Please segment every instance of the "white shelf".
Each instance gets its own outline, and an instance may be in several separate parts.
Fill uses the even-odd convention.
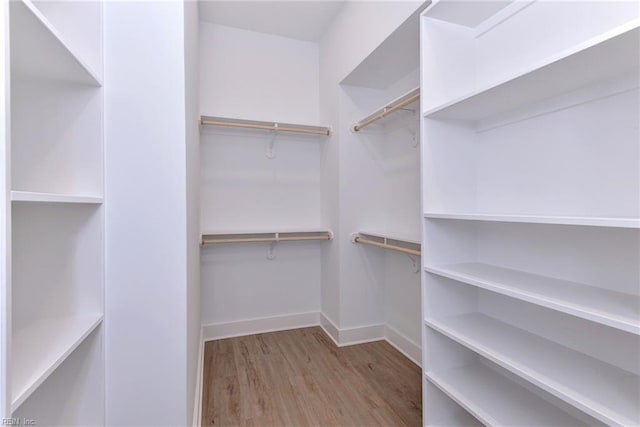
[[[480,363],[474,365],[453,369],[440,373],[429,372],[425,373],[426,378],[485,425],[520,426],[579,426],[584,424],[513,381],[507,378],[490,368]]]
[[[97,204],[102,204],[103,201],[102,197],[92,196],[74,195],[51,193],[32,192],[20,191],[11,191],[11,200],[14,202],[33,202],[56,203]]]
[[[439,266],[426,266],[425,271],[435,274],[555,310],[636,334],[640,334],[640,297],[578,283],[480,263],[461,263]]]
[[[475,121],[528,104],[569,92],[626,74],[638,72],[640,60],[640,19],[631,22],[583,43],[533,66],[526,72],[487,86],[424,112],[426,118],[467,120]]]
[[[423,217],[433,219],[448,219],[461,220],[482,221],[505,222],[540,224],[565,225],[607,227],[640,229],[640,218],[610,217],[588,217],[566,216],[525,215],[484,214],[480,213],[444,213],[426,212]]]
[[[12,77],[62,80],[75,82],[93,86],[101,86],[100,80],[85,62],[75,54],[71,48],[63,41],[59,33],[37,8],[28,0],[15,0],[10,2],[11,36],[11,65]]]
[[[523,330],[514,327],[479,313],[472,313],[438,320],[432,319],[425,319],[426,325],[443,334],[557,397],[589,415],[607,424],[622,425],[638,425],[640,421],[640,396],[639,377],[621,369]]]
[[[468,412],[464,411],[459,411],[446,418],[439,420],[427,425],[429,427],[458,427],[463,426],[465,427],[478,426],[482,427],[483,425],[475,418],[471,416]]]
[[[12,412],[21,405],[85,339],[103,321],[103,315],[90,315],[92,316],[44,319],[14,335],[12,339],[12,369],[11,373],[12,385]]]

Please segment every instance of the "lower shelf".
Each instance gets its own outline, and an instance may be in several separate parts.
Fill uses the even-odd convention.
[[[507,324],[480,313],[472,313],[440,319],[425,319],[426,325],[530,382],[589,415],[607,424],[620,425],[640,425],[640,409],[637,403],[640,399],[640,378],[636,375],[526,331]]]
[[[12,337],[12,369],[11,373],[12,389],[12,411],[16,410],[55,370],[103,321],[103,314],[78,317],[55,318],[41,320],[33,325],[18,332]]]
[[[543,399],[490,368],[479,363],[473,365],[449,370],[442,373],[427,372],[425,375],[427,379],[485,425],[526,426],[580,426],[585,424],[550,404]]]

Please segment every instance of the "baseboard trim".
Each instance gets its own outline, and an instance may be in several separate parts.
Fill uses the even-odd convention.
[[[249,335],[315,326],[320,324],[320,312],[309,312],[307,313],[302,313],[245,320],[205,325],[203,325],[203,331],[204,341],[208,341]]]
[[[336,346],[340,347],[339,338],[339,329],[335,325],[331,319],[327,317],[324,313],[320,313],[320,326],[333,342]]]
[[[199,369],[202,370],[204,347],[204,342],[213,340],[286,330],[308,327],[320,326],[336,346],[340,347],[385,340],[414,363],[421,367],[421,347],[416,343],[394,328],[384,324],[378,324],[342,329],[338,328],[332,320],[323,313],[319,312],[308,312],[295,314],[205,325],[202,328],[202,347],[200,353]],[[199,401],[201,401],[202,383],[198,384]],[[197,408],[199,413],[202,408]],[[203,376],[201,371],[199,377]]]
[[[198,362],[195,396],[193,419],[193,427],[197,427],[201,426],[202,412],[203,385],[204,365],[204,342],[203,329],[201,326]]]
[[[422,352],[420,346],[399,331],[385,324],[384,329],[384,338],[386,341],[418,366],[421,367]]]
[[[379,324],[343,329],[338,328],[332,320],[322,313],[320,313],[320,325],[325,332],[332,340],[336,346],[340,347],[378,341],[384,339],[384,324]]]

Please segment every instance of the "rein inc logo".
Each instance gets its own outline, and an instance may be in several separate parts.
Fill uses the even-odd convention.
[[[35,420],[28,418],[3,418],[1,421],[0,425],[5,426],[35,426],[36,424]]]

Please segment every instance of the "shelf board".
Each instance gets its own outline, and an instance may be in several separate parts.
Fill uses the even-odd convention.
[[[207,233],[201,235],[201,245],[238,243],[271,243],[293,241],[324,241],[333,239],[333,233],[328,230],[290,230],[286,231],[278,231],[238,232]]]
[[[16,410],[88,336],[91,332],[99,326],[103,319],[103,315],[88,315],[90,316],[44,319],[25,329],[20,331],[12,337],[12,411]]]
[[[485,425],[520,426],[577,426],[586,425],[543,399],[530,391],[492,369],[480,363],[453,369],[440,373],[426,372],[425,377],[432,383],[471,414]]]
[[[509,6],[511,0],[493,1],[457,0],[435,0],[426,8],[423,14],[426,18],[431,18],[471,28],[474,28]]]
[[[64,42],[59,33],[41,12],[28,0],[16,0],[10,2],[10,8],[11,30],[10,34],[11,44],[11,70],[12,78],[31,79],[48,79],[70,81],[97,87],[101,85],[101,81],[86,63]]]
[[[23,191],[11,191],[11,198],[12,202],[32,202],[55,203],[96,204],[102,204],[103,201],[102,197],[93,196],[75,195],[52,193],[29,192]]]
[[[460,263],[440,266],[426,266],[425,271],[485,289],[588,320],[640,335],[640,297],[578,283],[482,263]]]
[[[558,225],[590,226],[640,229],[640,218],[614,217],[589,217],[567,216],[526,215],[511,215],[499,214],[477,213],[444,213],[426,212],[423,217],[431,219],[445,219],[498,222],[505,222]]]
[[[504,323],[480,313],[472,313],[440,319],[425,319],[426,325],[461,344],[591,416],[607,424],[620,425],[636,425],[640,423],[640,409],[637,403],[640,399],[639,377],[621,369],[526,331]]]
[[[525,72],[496,83],[488,85],[470,93],[424,112],[425,118],[477,121],[528,104],[543,100],[624,75],[639,72],[640,56],[640,20],[635,20],[543,61],[533,66]]]
[[[485,426],[467,412],[463,410],[460,410],[449,416],[443,419],[437,420],[429,424],[426,424],[427,427],[458,427],[462,426],[469,427],[476,426],[481,427]]]

